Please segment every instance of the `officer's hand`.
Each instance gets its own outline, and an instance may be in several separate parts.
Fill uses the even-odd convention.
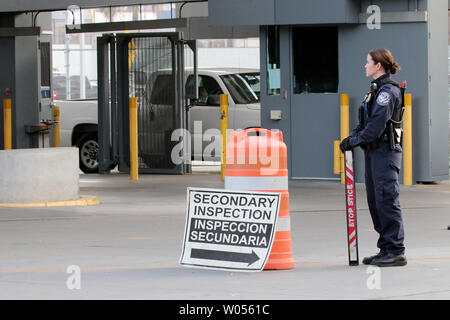
[[[343,152],[341,153],[345,153],[345,151],[353,150],[351,149],[353,148],[350,144],[350,137],[348,137],[344,139],[343,140],[340,145],[340,150]]]

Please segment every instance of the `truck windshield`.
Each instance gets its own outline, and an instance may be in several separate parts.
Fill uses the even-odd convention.
[[[256,103],[260,101],[259,92],[260,94],[260,77],[259,73],[243,73],[241,74],[234,74],[224,75],[220,76],[227,88],[236,104],[243,104]]]

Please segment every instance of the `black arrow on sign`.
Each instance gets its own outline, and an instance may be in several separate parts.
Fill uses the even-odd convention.
[[[239,262],[248,263],[247,267],[260,259],[258,255],[253,251],[250,253],[233,252],[212,250],[202,249],[197,249],[193,248],[191,251],[191,258],[211,260],[227,261],[234,262]]]

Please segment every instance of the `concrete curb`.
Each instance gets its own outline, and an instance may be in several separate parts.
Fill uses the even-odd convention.
[[[61,148],[42,148],[26,149],[0,150],[0,203],[28,203],[57,202],[64,201],[68,199],[80,199],[79,186],[79,159],[78,148],[66,147]]]
[[[80,199],[76,200],[61,201],[47,202],[25,203],[0,203],[0,207],[46,207],[67,206],[80,206],[97,205],[101,203],[98,198],[94,196],[82,196]]]

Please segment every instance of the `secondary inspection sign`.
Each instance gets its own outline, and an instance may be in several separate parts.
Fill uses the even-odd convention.
[[[187,218],[182,252],[180,263],[186,266],[243,271],[261,271],[268,259],[272,246],[280,203],[280,193],[268,192],[256,192],[231,190],[188,188],[187,193]]]

